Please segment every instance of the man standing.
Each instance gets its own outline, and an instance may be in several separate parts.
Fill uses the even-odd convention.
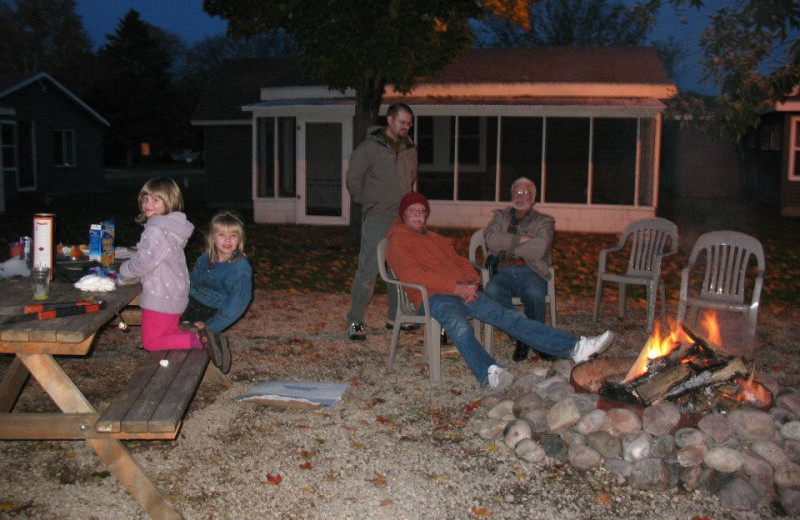
[[[489,385],[493,390],[502,391],[512,384],[513,377],[508,368],[498,365],[476,339],[468,319],[473,318],[497,327],[523,343],[553,356],[572,359],[577,363],[603,351],[613,342],[614,335],[610,330],[597,337],[578,339],[565,332],[525,317],[478,292],[478,275],[468,260],[458,255],[448,239],[425,228],[430,207],[426,198],[417,192],[411,192],[404,196],[400,204],[401,220],[394,221],[387,235],[389,242],[386,254],[388,262],[399,281],[423,285],[428,293],[431,313],[450,337],[481,386]],[[407,294],[418,310],[422,304],[420,291],[407,290]]]
[[[525,316],[530,319],[545,323],[545,301],[552,262],[552,245],[555,228],[554,219],[533,209],[537,192],[535,184],[528,178],[522,177],[514,181],[511,188],[512,207],[496,211],[493,219],[483,233],[489,253],[498,257],[498,271],[491,278],[485,289],[485,294],[508,309],[513,309],[512,297],[519,297],[523,303]],[[518,341],[512,358],[515,362],[527,359],[529,347]],[[551,357],[544,353],[539,353],[544,358]]]
[[[361,239],[358,266],[351,286],[351,305],[347,316],[349,340],[365,340],[366,336],[363,320],[366,309],[372,296],[378,271],[377,258],[377,245],[384,238],[389,227],[396,216],[401,198],[412,189],[417,173],[417,149],[409,134],[413,121],[413,113],[409,106],[402,103],[394,103],[387,109],[387,125],[371,133],[351,154],[346,184],[352,199],[362,207]],[[389,306],[386,327],[393,328],[397,303],[395,291],[389,290],[388,295]]]

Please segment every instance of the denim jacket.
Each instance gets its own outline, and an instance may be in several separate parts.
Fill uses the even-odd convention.
[[[204,305],[219,310],[216,314],[205,322],[205,326],[214,332],[221,332],[229,327],[244,314],[252,298],[252,269],[246,258],[240,256],[231,262],[217,262],[211,267],[209,263],[208,253],[204,252],[196,261],[190,275],[190,289],[189,296]]]

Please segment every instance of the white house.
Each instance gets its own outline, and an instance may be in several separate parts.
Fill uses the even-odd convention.
[[[677,94],[653,48],[644,47],[543,47],[474,50],[433,78],[424,79],[407,96],[388,88],[381,111],[398,100],[410,105],[416,114],[412,133],[420,154],[417,189],[431,200],[431,226],[480,228],[490,220],[492,211],[510,201],[510,182],[523,175],[533,179],[539,188],[538,209],[555,217],[558,229],[574,231],[618,232],[632,221],[655,215],[657,205],[663,101]],[[261,60],[234,60],[224,65],[194,113],[193,124],[204,127],[210,204],[221,206],[253,207],[255,222],[348,225],[350,201],[345,186],[348,159],[353,147],[354,92],[339,93],[304,80],[295,56]]]

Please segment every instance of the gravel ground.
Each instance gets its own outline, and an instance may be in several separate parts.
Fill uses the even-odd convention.
[[[248,315],[231,330],[233,350],[232,389],[223,393],[202,384],[176,441],[125,442],[134,457],[187,519],[312,518],[394,519],[443,518],[623,519],[642,518],[694,519],[749,519],[781,517],[778,507],[747,513],[722,510],[714,497],[677,489],[666,492],[642,492],[620,484],[602,469],[579,473],[567,464],[527,464],[504,447],[478,437],[476,427],[499,397],[479,387],[461,359],[446,346],[440,387],[430,385],[427,365],[421,358],[422,333],[402,334],[394,371],[385,371],[390,335],[383,327],[387,298],[376,297],[367,315],[368,342],[350,343],[342,327],[350,296],[343,294],[258,293]],[[48,519],[135,519],[147,517],[84,442],[16,442],[0,441],[3,474],[0,478],[0,517]],[[110,327],[102,332],[90,357],[66,360],[62,365],[96,408],[103,411],[145,353],[138,348],[139,332],[135,327],[126,334]],[[271,379],[349,382],[341,403],[322,411],[280,409],[257,403],[234,401],[252,384]],[[591,300],[559,301],[559,325],[576,334],[593,335],[611,327],[619,336],[609,354],[634,354],[644,345],[644,306],[633,308],[622,322],[614,318],[615,302],[606,299],[599,323],[591,323]],[[790,325],[790,313],[761,308],[757,364],[784,385],[798,385],[799,331]],[[17,411],[57,411],[37,384],[29,383],[17,407]],[[521,377],[539,361],[511,362],[512,345],[502,333],[495,334],[495,355]],[[0,357],[0,375],[6,372],[11,357]]]

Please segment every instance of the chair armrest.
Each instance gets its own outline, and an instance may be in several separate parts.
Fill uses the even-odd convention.
[[[604,273],[606,270],[607,260],[608,254],[615,253],[620,251],[625,247],[619,245],[609,248],[605,248],[600,251],[598,273]]]

